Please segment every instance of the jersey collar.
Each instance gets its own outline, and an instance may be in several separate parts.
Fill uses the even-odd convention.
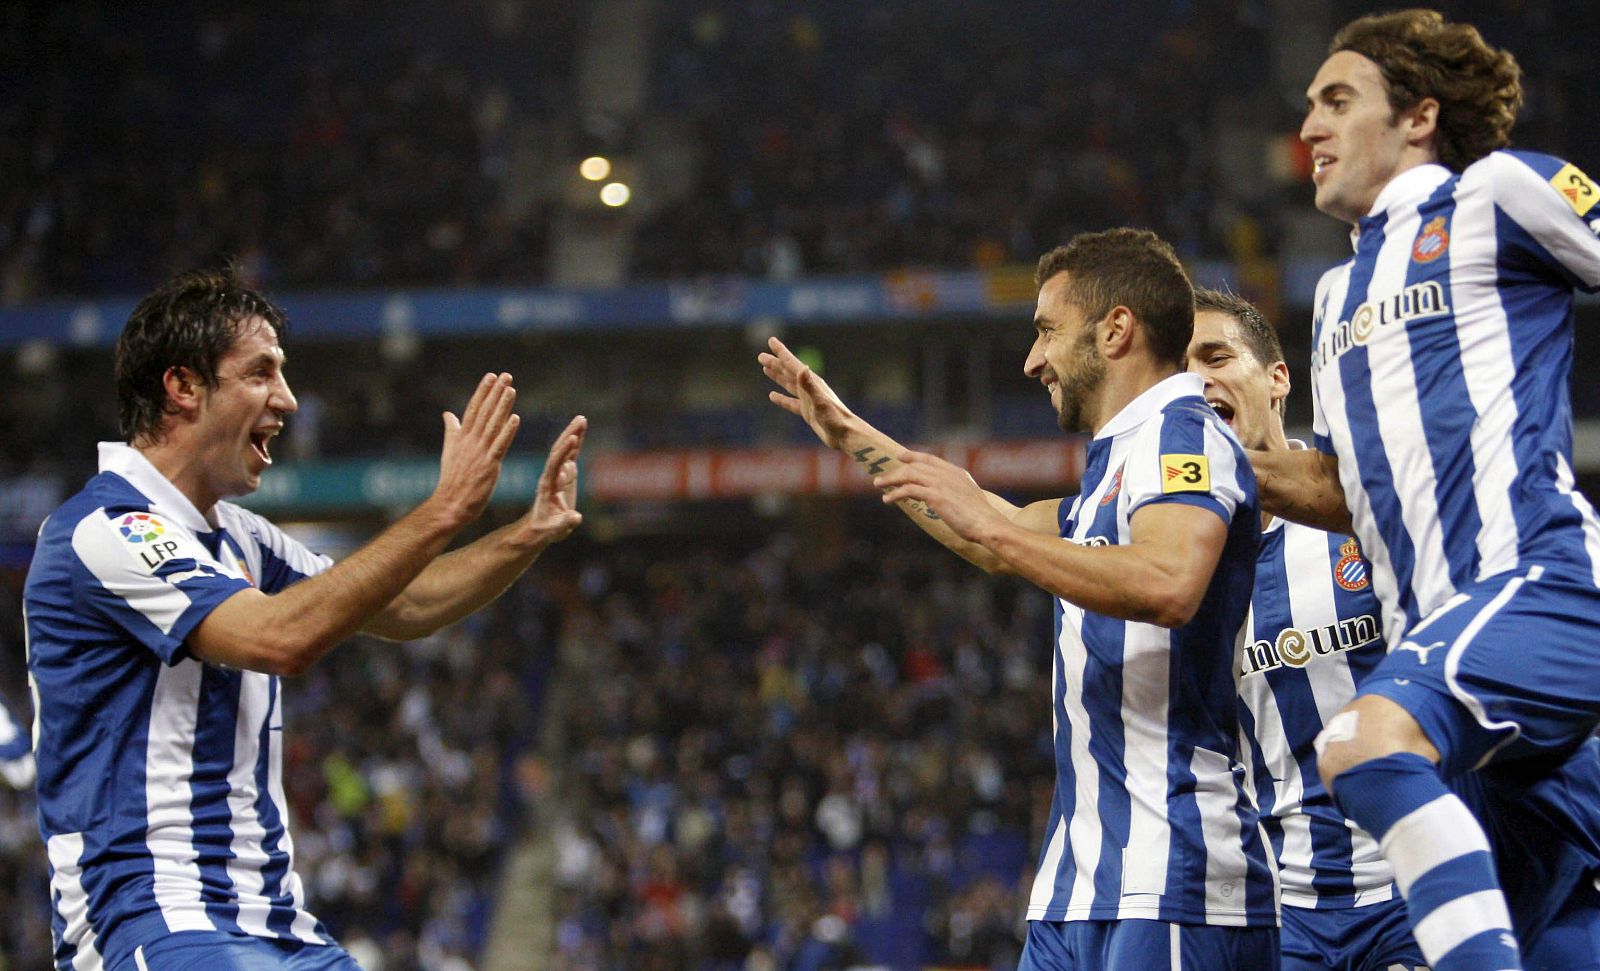
[[[1167,405],[1178,398],[1204,395],[1204,379],[1196,374],[1182,372],[1166,378],[1146,390],[1126,405],[1094,435],[1094,440],[1108,439],[1136,428],[1158,413]]]
[[[192,503],[174,484],[158,471],[140,451],[122,442],[100,442],[98,446],[99,468],[100,472],[112,472],[124,478],[151,502],[151,510],[170,517],[197,534],[210,532],[217,528],[203,517]]]
[[[1386,215],[1395,208],[1424,200],[1453,175],[1450,169],[1438,163],[1426,163],[1406,170],[1390,180],[1379,193],[1371,209],[1351,231],[1352,248],[1356,248],[1362,230],[1369,221]]]

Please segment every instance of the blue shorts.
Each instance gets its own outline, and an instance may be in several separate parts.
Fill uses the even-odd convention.
[[[1569,898],[1567,904],[1544,929],[1540,935],[1526,945],[1524,963],[1525,971],[1600,971],[1600,893],[1586,880],[1578,891]]]
[[[1286,906],[1282,908],[1282,971],[1390,971],[1397,966],[1405,971],[1429,967],[1411,933],[1404,900],[1397,894],[1392,900],[1358,907],[1320,910]]]
[[[1026,941],[1017,971],[1279,971],[1279,933],[1276,927],[1243,928],[1181,924],[1142,919],[1094,921],[1029,921]]]
[[[1412,629],[1360,686],[1358,695],[1379,695],[1398,703],[1413,716],[1442,755],[1442,770],[1446,779],[1480,767],[1492,760],[1534,758],[1561,760],[1592,734],[1600,718],[1600,592],[1591,579],[1561,576],[1536,567],[1524,572],[1501,574],[1468,586]]]
[[[111,971],[363,971],[354,959],[342,947],[230,934],[214,931],[183,931],[143,944]]]

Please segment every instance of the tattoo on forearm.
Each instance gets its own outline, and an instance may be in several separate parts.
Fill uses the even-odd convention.
[[[875,448],[868,446],[855,451],[851,454],[857,462],[865,467],[866,472],[870,475],[876,475],[884,469],[890,460],[888,456],[882,456],[874,458],[876,452]]]
[[[869,475],[876,475],[884,469],[890,460],[888,456],[878,455],[875,447],[867,446],[852,452],[852,457],[862,466]],[[942,520],[941,516],[924,502],[917,500],[905,500],[905,505],[930,520]]]

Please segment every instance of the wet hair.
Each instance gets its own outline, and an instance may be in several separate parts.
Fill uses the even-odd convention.
[[[1386,83],[1389,105],[1395,117],[1429,97],[1440,103],[1434,145],[1439,162],[1457,172],[1495,150],[1510,145],[1510,133],[1523,100],[1520,68],[1511,53],[1489,46],[1473,25],[1446,22],[1440,13],[1426,8],[1363,16],[1340,29],[1329,46],[1329,54],[1348,50],[1366,57],[1378,67]]]
[[[1069,280],[1064,297],[1093,322],[1105,318],[1116,306],[1126,306],[1146,332],[1153,352],[1160,359],[1182,369],[1193,330],[1194,301],[1192,284],[1171,246],[1151,231],[1118,228],[1094,233],[1083,233],[1043,255],[1038,263],[1034,282],[1040,287],[1059,274],[1068,273]]]
[[[163,381],[168,369],[184,368],[209,388],[217,387],[217,365],[238,339],[243,322],[260,317],[281,341],[287,325],[284,314],[261,294],[242,283],[232,267],[221,270],[195,271],[177,275],[139,302],[119,336],[114,355],[114,380],[117,392],[120,433],[126,443],[160,439],[165,416],[175,413]]]

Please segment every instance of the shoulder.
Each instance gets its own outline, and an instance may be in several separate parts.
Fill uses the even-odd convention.
[[[1600,187],[1584,172],[1575,165],[1561,158],[1543,153],[1507,149],[1493,152],[1467,167],[1461,175],[1462,191],[1487,191],[1499,202],[1518,202],[1525,206],[1536,201],[1541,206],[1560,210],[1569,209],[1584,217],[1600,200]]]

